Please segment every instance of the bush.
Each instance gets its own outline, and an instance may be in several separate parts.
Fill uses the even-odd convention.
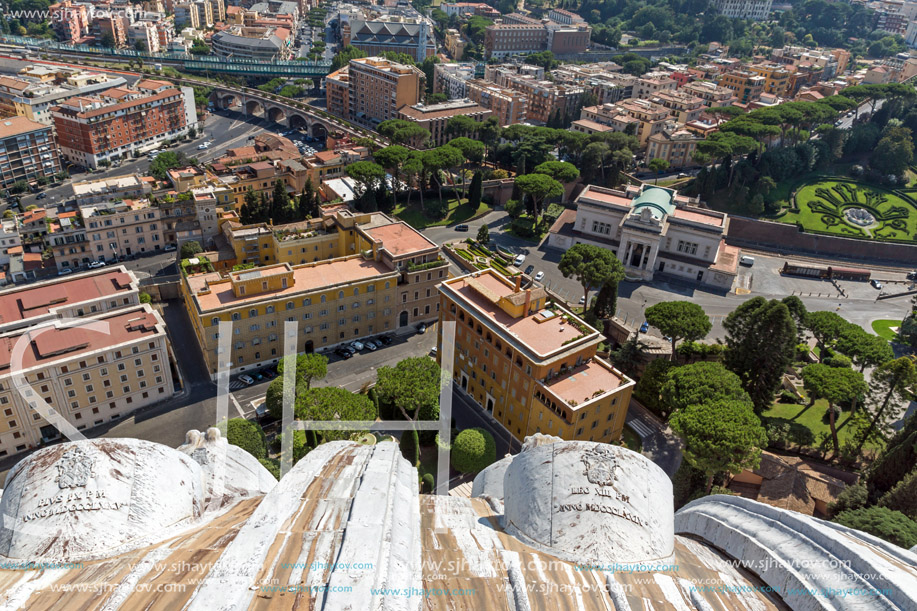
[[[416,430],[403,431],[400,442],[400,447],[403,457],[415,467],[419,466],[420,460],[418,434]]]
[[[842,354],[836,353],[822,360],[823,363],[831,367],[840,368],[848,368],[852,367],[852,362],[850,358]]]
[[[797,396],[789,390],[783,389],[778,396],[778,401],[783,403],[792,404],[797,404],[798,400]]]
[[[533,237],[535,234],[535,221],[532,219],[527,217],[525,218],[519,218],[512,221],[511,228],[514,233],[521,237]]]
[[[261,459],[266,457],[266,448],[264,434],[260,426],[253,422],[243,418],[233,418],[228,421],[227,426],[227,439],[229,443],[237,446],[248,452],[257,459]]]
[[[259,461],[276,479],[280,480],[280,465],[278,460],[274,459],[264,458],[260,458]]]
[[[490,433],[480,428],[472,428],[460,432],[452,446],[451,453],[451,463],[456,470],[465,473],[477,473],[496,461],[496,449],[494,439]]]
[[[866,532],[899,546],[908,549],[917,544],[917,523],[899,511],[894,511],[887,508],[874,506],[866,508],[844,511],[835,517],[834,521],[845,526]]]
[[[672,477],[674,504],[676,510],[684,505],[699,492],[703,492],[705,484],[705,478],[703,473],[693,467],[686,461],[682,461],[680,467]]]
[[[148,293],[142,292],[139,295],[139,299],[140,303],[151,303],[152,299],[150,295]]]
[[[435,488],[435,479],[432,473],[425,473],[422,478],[422,492],[427,494],[431,494]]]
[[[203,249],[200,243],[192,240],[187,242],[182,245],[180,251],[180,255],[181,259],[185,259],[190,258],[199,253],[203,251]]]
[[[848,486],[838,495],[837,500],[829,505],[829,510],[832,515],[837,515],[846,511],[857,510],[865,507],[868,501],[868,490],[866,486],[862,481],[858,483]]]

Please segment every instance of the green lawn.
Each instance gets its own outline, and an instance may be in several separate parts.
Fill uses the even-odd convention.
[[[787,421],[792,427],[794,424],[803,426],[811,430],[815,440],[812,445],[817,446],[819,434],[823,432],[830,435],[830,428],[828,424],[823,423],[822,419],[827,409],[827,402],[819,398],[811,408],[806,409],[806,405],[775,403],[772,408],[764,412],[763,416],[773,419]],[[850,412],[842,412],[838,418],[837,425],[839,442],[841,447],[850,434],[846,424],[850,416]],[[866,447],[876,447],[867,443]]]
[[[897,337],[897,333],[891,330],[892,326],[896,328],[900,326],[902,322],[901,320],[896,320],[885,319],[881,320],[872,321],[872,328],[875,334],[889,341],[895,341]]]
[[[886,189],[852,181],[824,179],[815,179],[800,186],[796,192],[797,211],[790,210],[776,220],[787,223],[801,223],[806,230],[831,233],[842,236],[868,239],[877,238],[912,241],[917,233],[917,203],[908,196],[900,196]],[[862,208],[868,210],[876,219],[876,224],[868,228],[862,228],[845,221],[844,212],[851,208]]]
[[[393,212],[396,217],[404,221],[416,229],[422,230],[428,227],[449,225],[463,222],[479,214],[483,214],[491,209],[484,201],[475,210],[467,204],[467,199],[459,200],[455,198],[448,200],[448,213],[444,219],[429,219],[421,210],[419,198],[415,195],[412,199],[410,208],[406,208],[404,202],[399,202]],[[439,200],[431,198],[426,198],[428,203]]]

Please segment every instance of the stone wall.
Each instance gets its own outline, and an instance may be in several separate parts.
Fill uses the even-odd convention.
[[[909,263],[917,264],[917,245],[890,243],[799,232],[795,225],[768,221],[761,221],[743,217],[731,216],[726,241],[730,244],[742,247],[773,251],[780,253],[797,253],[860,261],[883,262],[896,264]]]

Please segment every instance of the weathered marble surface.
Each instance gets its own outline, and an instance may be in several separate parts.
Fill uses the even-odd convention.
[[[661,469],[643,456],[617,446],[590,442],[562,442],[541,445],[520,453],[506,468],[503,486],[506,530],[532,545],[566,560],[603,563],[636,562],[662,559],[671,556],[674,547],[672,486],[670,480]]]
[[[159,541],[170,532],[201,520],[207,511],[216,511],[247,496],[264,494],[277,483],[273,476],[251,455],[221,438],[217,429],[212,429],[206,439],[198,434],[194,448],[185,445],[179,450],[139,439],[95,439],[57,445],[38,451],[17,464],[8,474],[5,493],[0,500],[0,556],[31,561],[45,560],[74,561],[94,558]],[[214,497],[215,470],[219,471],[220,495]]]

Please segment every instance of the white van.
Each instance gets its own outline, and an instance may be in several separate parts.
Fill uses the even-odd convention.
[[[749,266],[753,266],[755,261],[753,257],[749,256],[741,256],[740,259],[740,264],[742,265]]]

